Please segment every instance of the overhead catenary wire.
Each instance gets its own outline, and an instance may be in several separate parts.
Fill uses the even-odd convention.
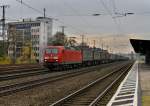
[[[120,20],[118,24],[118,22],[116,18],[117,18],[116,15],[118,15],[116,9],[117,11],[117,8],[114,0],[112,0],[112,8],[113,6],[112,10],[113,8],[112,12],[107,6],[103,0],[97,0],[101,5],[102,3],[102,5],[107,12],[111,17],[116,27],[117,31],[117,35],[121,34],[119,33],[123,31],[122,30],[120,24]],[[115,39],[114,38],[114,40],[115,40]],[[116,48],[116,47],[115,46],[115,48]]]
[[[117,12],[118,10],[117,10],[116,3],[115,3],[115,0],[111,0],[112,1],[113,9],[114,11],[113,12],[114,12],[114,14],[116,14],[116,15],[121,15],[120,17],[123,17],[127,15],[134,14],[134,13],[130,13],[129,11],[128,13],[119,13],[119,12]],[[122,32],[123,35],[124,29],[121,27],[121,19],[120,18],[118,18],[118,21],[116,20],[117,26],[120,32]],[[129,45],[127,45],[123,47],[129,47]],[[122,47],[122,44],[119,45],[120,47]],[[117,38],[120,37],[118,36]],[[128,40],[129,38],[127,38]],[[117,17],[115,19],[116,19]],[[117,23],[118,22],[118,23]],[[120,39],[121,40],[121,39]],[[116,41],[115,41],[116,42]],[[116,48],[116,47],[115,48]]]
[[[67,6],[72,12],[77,14],[77,17],[78,15],[81,19],[83,23],[84,22],[87,26],[91,26],[91,25],[85,18],[84,19],[82,15],[81,17],[81,15],[78,11],[77,9],[73,8],[74,7],[69,4],[71,3],[69,3],[64,0],[63,2],[64,6]]]
[[[117,17],[116,18],[117,13],[116,15],[117,11],[116,13],[117,8],[116,7],[115,2],[116,1],[112,0],[113,10],[113,12],[111,12],[111,11],[107,6],[103,0],[98,0],[99,2],[100,3],[101,3],[107,12],[111,17],[113,21],[114,22],[118,32],[122,32],[120,25],[120,23],[118,24],[116,19]]]
[[[71,6],[70,5],[70,4],[65,1],[64,2],[65,7],[67,4],[67,7],[71,9],[73,12],[74,14],[74,12],[77,13],[77,14],[80,18],[81,17],[82,21],[83,19],[82,23],[83,21],[86,25],[87,27],[87,25],[90,26],[92,25],[87,21],[86,22],[86,18],[85,20],[82,16],[79,15],[82,15],[80,14],[79,13],[76,9]],[[43,12],[33,7],[27,3],[22,0],[16,0],[16,1],[29,8],[32,9],[32,10],[37,12],[38,13],[43,15]],[[64,25],[68,27],[69,27],[74,30],[78,30],[77,32],[81,32],[81,28],[80,31],[79,28],[75,28],[74,26],[70,25],[66,24],[68,25]],[[107,8],[107,10],[109,14],[111,14],[112,17],[112,13],[111,12],[107,7],[107,4],[106,6],[103,0],[102,3],[103,4],[105,8]],[[59,20],[61,19],[58,20],[54,18],[52,18],[62,24],[63,24],[65,23]],[[88,32],[82,31],[84,34]]]
[[[61,1],[63,2],[64,6],[70,8],[68,9],[72,11],[72,13],[78,14],[76,15],[65,15],[68,16],[76,16],[80,17],[81,21],[82,19],[82,23],[83,23],[87,26],[91,28],[93,28],[98,27],[93,24],[89,23],[85,17],[83,16],[94,16],[105,15],[109,15],[107,14],[102,13],[98,14],[92,14],[86,15],[88,14],[84,15],[79,12],[81,11],[79,11],[75,8],[68,2],[66,2],[66,0]],[[84,34],[90,34],[90,32],[84,32]]]
[[[116,22],[116,25],[118,25],[116,26],[120,33],[123,32],[123,28],[121,27],[121,20],[119,18],[117,22],[116,18],[114,18],[115,19],[114,21]],[[117,12],[117,7],[116,6],[115,0],[111,0],[112,1],[112,5],[113,5],[113,12],[114,12],[114,14],[116,14],[117,15],[118,12]],[[118,22],[118,23],[117,23]]]
[[[102,4],[102,5],[107,12],[112,18],[113,16],[113,14],[112,13],[107,6],[103,0],[98,0],[99,3]]]
[[[21,0],[15,0],[18,2],[31,9],[34,11],[35,11],[40,14],[43,14],[43,12],[33,7]]]
[[[29,8],[30,9],[31,9],[36,12],[42,15],[43,15],[43,12],[33,7],[22,0],[14,0],[21,4]],[[74,27],[74,26],[66,24],[62,21],[61,21],[58,19],[54,18],[50,16],[52,19],[68,27],[69,27],[77,32],[82,32],[80,31],[85,32],[79,29]]]
[[[114,14],[116,14],[116,9],[117,11],[115,0],[109,0],[112,2],[113,10]]]

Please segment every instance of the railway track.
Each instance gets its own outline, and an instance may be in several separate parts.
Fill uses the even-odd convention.
[[[0,65],[0,69],[1,71],[0,72],[2,72],[10,70],[12,71],[13,69],[15,71],[17,69],[24,69],[31,68],[35,68],[39,67],[38,68],[43,66],[39,64],[22,64],[20,65]]]
[[[0,97],[3,96],[7,95],[20,91],[33,88],[34,87],[40,86],[45,84],[48,83],[57,81],[63,79],[79,75],[90,72],[92,71],[88,71],[84,70],[85,71],[78,71],[66,73],[56,76],[43,78],[37,80],[29,81],[21,83],[14,84],[10,85],[2,86],[0,88]]]
[[[87,85],[75,92],[61,99],[50,105],[51,106],[98,106],[98,104],[97,104],[101,99],[111,88],[111,87],[115,85],[119,79],[125,75],[128,71],[132,65],[131,64],[129,65],[130,64],[126,65],[119,69],[110,73],[109,73],[106,75],[94,81]]]
[[[32,64],[29,64],[25,65],[0,65],[0,81],[4,81],[13,79],[22,78],[29,76],[33,76],[45,74],[52,73],[52,72],[45,68],[39,65],[35,64],[31,65]],[[1,67],[3,66],[8,66],[6,67]]]
[[[27,89],[31,89],[31,88],[43,85],[48,83],[53,82],[67,78],[68,78],[79,75],[93,71],[94,70],[88,70],[87,72],[87,69],[83,69],[82,71],[78,71],[70,72],[55,76],[51,77],[53,76],[48,77],[35,80],[25,82],[12,84],[7,85],[3,86],[0,86],[0,97],[7,95],[9,95],[16,92],[22,91]]]
[[[52,73],[52,71],[50,71],[47,69],[46,69],[43,67],[35,65],[28,65],[22,66],[24,65],[18,65],[20,66],[15,67],[17,66],[12,67],[14,66],[10,66],[11,68],[10,67],[8,71],[6,67],[4,72],[4,70],[0,71],[0,81],[4,81],[13,79],[22,78],[26,77],[39,75]],[[27,67],[28,66],[30,67]]]
[[[26,77],[39,75],[51,73],[49,70],[44,69],[40,69],[34,70],[35,69],[30,69],[30,71],[23,72],[23,71],[18,72],[14,72],[10,74],[11,73],[6,73],[0,74],[0,81],[4,81],[14,79]]]
[[[21,78],[29,76],[33,76],[42,74],[46,74],[50,72],[48,69],[46,69],[43,67],[36,65],[24,65],[26,66],[20,65],[16,65],[18,66],[14,66],[2,67],[0,65],[0,81],[9,80],[14,79]]]

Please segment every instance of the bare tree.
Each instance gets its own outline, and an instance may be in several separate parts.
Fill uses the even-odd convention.
[[[53,38],[52,41],[52,45],[57,46],[64,46],[66,44],[67,38],[66,40],[66,35],[61,32],[56,32],[56,33]]]

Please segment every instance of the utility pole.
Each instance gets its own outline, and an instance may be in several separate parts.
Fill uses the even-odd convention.
[[[13,53],[11,57],[12,59],[12,63],[15,64],[16,62],[16,38],[17,34],[15,26],[14,25],[9,28],[10,29],[9,32],[9,37],[11,38],[8,38],[13,40],[10,42],[10,48],[12,48]]]
[[[84,40],[84,35],[81,35],[82,39],[82,46],[83,48]]]
[[[100,39],[101,43],[101,48],[103,52],[103,45],[104,47],[103,40],[102,38]]]
[[[104,46],[102,42],[102,52],[103,50],[103,46]]]
[[[93,41],[94,45],[93,46],[93,59],[94,61],[95,50],[96,46],[95,48],[96,41],[94,39]],[[95,65],[95,60],[94,63]]]
[[[99,43],[99,48],[101,48],[101,39],[99,37],[98,45]]]
[[[111,50],[113,49],[110,48],[110,54],[112,51]]]
[[[94,43],[93,48],[95,49],[96,42],[97,41],[93,40]]]
[[[89,39],[87,37],[87,45],[89,45]]]
[[[44,13],[44,19],[46,16],[46,9],[45,8],[43,9]]]
[[[109,51],[109,46],[107,44],[106,47],[107,51]]]
[[[5,56],[5,51],[6,53],[5,48],[5,38],[6,40],[5,35],[5,9],[10,6],[6,5],[3,5],[1,6],[0,6],[3,10],[2,14],[3,12],[3,15],[1,20],[2,22],[2,31],[3,43],[3,50]]]
[[[83,48],[84,44],[83,46],[84,42],[84,35],[81,35],[82,39],[81,45],[82,43],[81,48],[82,60],[83,62]]]
[[[66,26],[60,26],[60,27],[62,30],[63,35],[66,27]]]

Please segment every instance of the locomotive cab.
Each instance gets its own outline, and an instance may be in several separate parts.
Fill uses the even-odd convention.
[[[49,47],[45,49],[44,58],[44,62],[45,64],[44,65],[48,66],[53,67],[57,65],[61,62],[61,57],[63,56],[61,56],[63,52],[63,49],[58,47]]]
[[[55,61],[53,60],[58,61],[58,49],[56,48],[46,48],[45,51],[45,55],[44,60],[47,61]]]

